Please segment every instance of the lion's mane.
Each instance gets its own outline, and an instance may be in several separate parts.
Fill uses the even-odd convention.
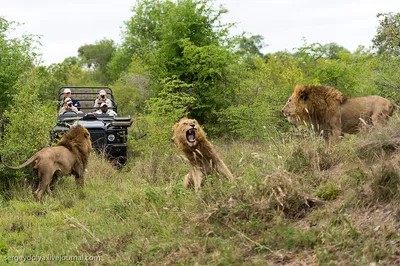
[[[184,154],[190,164],[190,168],[189,172],[186,176],[184,182],[185,187],[194,186],[195,190],[199,190],[204,175],[210,174],[213,170],[220,174],[225,175],[230,180],[234,179],[232,174],[223,161],[219,156],[211,142],[208,140],[204,131],[196,120],[187,118],[183,118],[173,126],[173,139],[177,146]]]
[[[340,105],[347,99],[340,91],[333,87],[317,86],[309,86],[297,85],[294,90],[293,94],[289,98],[285,106],[283,107],[282,112],[292,122],[298,125],[304,122],[313,127],[316,132],[322,132],[326,142],[330,139],[339,137],[341,133],[341,122]]]
[[[78,125],[79,126],[74,126],[65,134],[61,138],[57,145],[58,146],[62,146],[66,148],[76,156],[75,164],[75,168],[81,168],[85,169],[87,167],[89,155],[92,148],[92,144],[90,140],[90,134],[87,129],[82,126]]]

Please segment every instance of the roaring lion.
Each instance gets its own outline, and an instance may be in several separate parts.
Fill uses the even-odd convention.
[[[39,183],[37,189],[34,193],[37,200],[41,202],[42,194],[46,191],[50,192],[50,185],[53,179],[53,175],[59,177],[71,174],[74,175],[77,185],[83,186],[84,182],[83,174],[84,174],[88,161],[89,154],[92,148],[90,137],[90,134],[87,129],[79,125],[73,125],[67,133],[64,134],[58,143],[57,146],[44,148],[35,154],[24,163],[15,167],[8,166],[3,163],[7,168],[18,170],[34,163],[33,169],[38,172]]]
[[[214,169],[218,175],[219,174],[225,175],[230,180],[234,179],[233,175],[217,153],[214,147],[207,138],[205,133],[196,120],[187,118],[183,118],[173,126],[173,138],[178,148],[182,151],[189,161],[190,165],[190,169],[184,180],[184,187],[193,187],[196,191],[201,187],[201,183],[204,175],[210,174]]]
[[[340,91],[333,87],[317,86],[309,86],[297,85],[294,90],[294,92],[289,98],[286,104],[282,109],[282,113],[287,116],[289,121],[297,125],[305,123],[313,128],[317,132],[322,134],[324,138],[326,146],[329,146],[332,141],[338,140],[341,134],[341,114],[340,110],[341,104],[345,102],[346,98]]]

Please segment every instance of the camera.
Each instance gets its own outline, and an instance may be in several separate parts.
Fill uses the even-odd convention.
[[[71,107],[74,105],[72,103],[68,103],[68,106]]]
[[[105,95],[101,95],[101,96],[104,100],[105,96]]]

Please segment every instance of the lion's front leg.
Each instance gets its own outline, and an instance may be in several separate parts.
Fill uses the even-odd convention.
[[[83,187],[84,185],[84,177],[80,175],[76,175],[78,176],[75,176],[75,179],[77,186]]]
[[[200,190],[202,179],[203,174],[202,172],[199,168],[195,167],[191,167],[190,171],[189,172],[186,176],[184,180],[184,185],[186,188],[191,187],[195,187],[193,188],[197,191],[199,188]]]
[[[76,185],[80,187],[83,187],[84,185],[84,177],[83,173],[79,173],[75,172],[73,174],[75,177]]]
[[[218,158],[217,162],[216,163],[215,167],[217,171],[218,172],[223,175],[225,175],[227,179],[231,181],[234,180],[234,176],[233,175],[229,169],[222,160],[223,159]]]
[[[193,187],[194,183],[193,185],[193,179],[190,171],[185,177],[183,184],[185,188],[189,188]]]

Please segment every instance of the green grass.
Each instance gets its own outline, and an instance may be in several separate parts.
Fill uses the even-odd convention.
[[[120,170],[116,170],[101,157],[91,156],[84,188],[77,189],[73,177],[62,178],[57,184],[53,195],[45,194],[43,203],[34,202],[32,193],[26,189],[20,179],[12,180],[0,195],[0,264],[20,265],[15,261],[5,261],[12,256],[100,256],[101,261],[74,261],[79,265],[183,264],[188,265],[274,265],[278,264],[337,265],[367,265],[373,262],[381,264],[396,264],[399,258],[398,206],[399,200],[399,156],[393,141],[393,135],[400,123],[396,120],[391,122],[387,130],[366,132],[353,136],[347,136],[332,150],[325,152],[322,139],[307,136],[282,143],[276,139],[273,143],[252,143],[236,141],[225,143],[213,139],[214,144],[237,179],[233,183],[213,175],[207,176],[202,188],[198,193],[183,188],[182,181],[189,168],[174,146],[163,154],[132,158],[128,165]],[[60,264],[70,264],[66,260]]]

